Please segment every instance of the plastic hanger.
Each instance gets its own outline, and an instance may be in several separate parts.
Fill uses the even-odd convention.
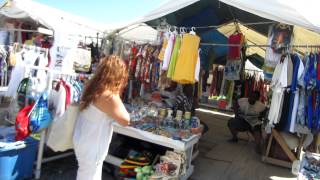
[[[235,30],[233,34],[237,34],[242,32],[241,31],[237,20],[234,20]]]
[[[192,27],[190,32],[189,33],[193,35],[196,35],[195,28],[196,27]]]
[[[174,29],[173,33],[176,35],[178,34],[177,28],[178,27],[174,26],[173,25]]]

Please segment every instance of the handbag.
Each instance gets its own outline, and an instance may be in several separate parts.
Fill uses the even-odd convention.
[[[22,140],[23,140],[30,135],[31,131],[30,133],[29,125],[30,119],[29,120],[30,113],[33,107],[33,104],[26,106],[18,112],[16,117],[15,124],[16,134],[15,138],[17,141]]]
[[[48,108],[48,97],[47,93],[43,93],[38,100],[37,100],[31,113],[30,120],[30,125],[29,127],[32,133],[36,133],[44,129],[49,127],[52,121],[52,117],[50,112]]]
[[[91,63],[91,52],[88,50],[87,49],[77,48],[75,53],[75,57],[73,67],[75,71],[80,72],[88,72],[90,71]]]
[[[24,78],[20,83],[17,90],[17,102],[20,107],[24,107],[26,104],[30,104],[28,99],[27,96],[28,88],[31,83],[31,79],[29,78]]]
[[[69,105],[67,109],[63,116],[55,118],[50,129],[50,132],[48,138],[47,144],[52,150],[56,152],[60,151],[62,152],[71,149],[73,149],[73,133],[76,120],[78,115],[79,109],[77,105]]]

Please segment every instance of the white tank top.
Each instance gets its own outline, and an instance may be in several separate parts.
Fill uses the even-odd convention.
[[[105,157],[108,153],[109,146],[112,138],[113,130],[112,124],[113,120],[105,113],[92,104],[90,104],[87,108],[80,112],[75,125],[73,140],[75,148],[79,151],[84,151],[91,154],[91,157],[97,157],[96,161],[101,161],[100,157]]]

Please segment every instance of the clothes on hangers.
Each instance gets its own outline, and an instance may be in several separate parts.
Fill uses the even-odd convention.
[[[240,80],[240,75],[242,68],[243,63],[242,62],[241,60],[227,60],[225,68],[225,78],[228,80]]]
[[[64,113],[70,104],[77,103],[81,102],[80,101],[81,96],[83,88],[83,83],[79,81],[75,80],[71,78],[66,78],[65,80],[61,78],[56,80],[57,82],[51,91],[51,93],[49,99],[49,103],[53,110],[54,114],[54,116],[61,117]]]
[[[196,65],[195,70],[195,81],[198,82],[199,82],[199,77],[200,79],[199,75],[200,77],[200,51],[201,51],[199,48],[198,52],[198,56]]]
[[[13,68],[10,81],[9,80],[8,91],[6,92],[6,96],[13,97],[14,97],[20,83],[24,77],[27,71],[26,66],[36,66],[45,68],[48,63],[48,58],[45,53],[38,51],[34,49],[22,49],[20,52],[16,53],[16,66]],[[43,90],[45,89],[46,85],[46,71],[44,70],[36,70],[34,75],[39,79],[39,87],[41,86]]]
[[[242,97],[248,97],[255,91],[259,91],[260,93],[260,99],[259,101],[266,104],[267,100],[268,100],[267,95],[268,90],[268,86],[265,82],[262,77],[254,73],[253,74],[249,71],[250,72],[246,71],[245,70],[244,77],[242,77],[242,80],[236,81],[235,86],[235,93],[236,91],[235,97],[238,97],[235,99],[238,99]]]
[[[297,54],[293,54],[292,56],[291,54],[291,60],[293,64],[292,82],[291,84],[290,91],[291,93],[290,98],[289,111],[288,122],[291,122],[287,124],[286,129],[290,131],[291,132],[295,132],[296,117],[298,108],[299,98],[298,80],[300,79],[302,75],[304,70],[304,66],[301,60]]]
[[[244,35],[240,32],[237,32],[228,37],[228,44],[233,45],[240,45],[238,46],[229,46],[227,58],[229,60],[237,60],[241,59],[241,53],[242,45],[244,44],[245,40],[245,39]]]
[[[198,36],[189,34],[188,35],[187,33],[183,35],[182,40],[179,56],[177,60],[175,71],[172,79],[177,82],[183,84],[194,84],[195,82],[195,75],[194,77],[196,65],[198,58],[198,51],[200,42],[200,38]]]
[[[223,79],[224,69],[223,67],[216,66],[213,71],[212,76],[212,80],[210,88],[210,94],[208,95],[213,96],[218,96],[220,95],[220,91]]]
[[[162,70],[168,70],[168,69],[170,62],[172,54],[172,53],[174,46],[176,37],[175,37],[174,33],[170,33],[170,35],[168,41],[167,47],[166,47],[164,56],[163,61]]]
[[[181,40],[180,36],[176,36],[175,42],[172,54],[170,61],[170,64],[169,65],[167,77],[170,78],[172,78],[174,74],[177,60],[178,58],[181,45]]]
[[[161,62],[162,61],[164,60],[165,52],[167,48],[168,42],[169,37],[167,36],[169,36],[168,33],[165,33],[163,36],[163,38],[162,47],[158,56],[158,58]]]
[[[285,89],[287,86],[287,73],[288,61],[289,61],[288,57],[286,57],[283,62],[279,62],[275,68],[274,74],[270,85],[271,88],[273,93],[272,96],[271,104],[268,116],[269,124],[272,125],[279,123],[282,112],[282,106],[284,95]]]

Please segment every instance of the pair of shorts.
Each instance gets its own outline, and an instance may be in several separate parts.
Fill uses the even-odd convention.
[[[231,129],[241,132],[250,131],[251,133],[256,132],[261,132],[261,125],[257,125],[253,127],[245,120],[242,118],[233,118],[228,121],[228,127]]]

